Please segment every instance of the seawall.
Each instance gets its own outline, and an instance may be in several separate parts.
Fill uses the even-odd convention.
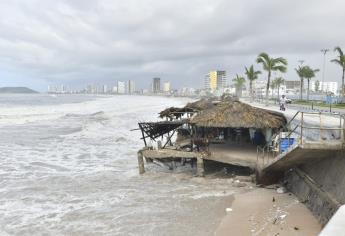
[[[308,163],[297,167],[285,173],[284,181],[288,189],[292,192],[299,198],[301,202],[305,203],[322,224],[326,224],[340,206],[345,203],[345,151],[340,151],[334,156],[330,156],[329,158],[308,164]]]

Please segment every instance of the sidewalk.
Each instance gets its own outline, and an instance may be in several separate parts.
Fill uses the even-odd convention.
[[[321,116],[317,114],[310,114],[304,113],[303,118],[303,126],[308,127],[338,128],[344,125],[344,121],[340,118],[339,114],[327,113],[322,113]],[[280,111],[279,107],[278,105],[270,104],[268,107],[264,104],[256,102],[251,102],[243,100],[241,101],[252,106],[264,109],[275,111],[284,114],[288,122],[293,118],[298,111],[307,112],[319,112],[315,110],[307,110],[299,107],[293,106],[288,105],[286,111]],[[341,136],[341,132],[338,130],[323,130],[303,128],[303,135],[309,139],[314,140],[326,140],[339,139]],[[301,125],[301,113],[296,116],[296,117],[291,124],[291,128],[293,128],[297,125]],[[300,128],[296,128],[296,133],[300,133]]]

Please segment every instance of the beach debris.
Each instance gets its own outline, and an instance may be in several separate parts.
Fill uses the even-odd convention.
[[[287,215],[286,214],[278,216],[281,218],[279,219],[284,219]]]
[[[277,190],[277,193],[282,194],[287,192],[286,188],[284,187],[281,187],[277,188],[276,192]]]
[[[295,230],[299,230],[299,228],[295,226],[294,229]]]
[[[243,187],[247,186],[247,184],[239,181],[240,180],[235,180],[233,184],[234,187]]]
[[[237,176],[236,175],[235,180],[237,180],[241,182],[252,182],[252,177],[250,176]]]
[[[273,196],[272,201],[273,202],[275,202],[275,198]]]
[[[226,208],[226,212],[232,212],[234,210],[231,208]]]

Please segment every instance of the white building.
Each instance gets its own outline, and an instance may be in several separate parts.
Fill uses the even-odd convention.
[[[128,80],[126,89],[126,93],[130,94],[134,94],[135,90],[135,82],[132,80]]]
[[[107,85],[103,85],[102,88],[102,93],[104,93],[104,94],[108,92],[108,88]]]
[[[118,89],[118,87],[117,86],[113,86],[112,91],[113,93],[117,93]]]
[[[316,81],[311,81],[310,83],[310,87],[311,91],[317,92],[316,91],[326,92],[330,92],[336,95],[338,95],[338,82],[332,82],[326,81],[328,82]],[[317,83],[319,83],[319,86],[317,86]]]
[[[167,93],[171,91],[171,86],[170,82],[164,82],[163,87],[163,91]]]
[[[125,94],[126,90],[125,82],[119,81],[117,83],[117,93],[120,94]]]
[[[256,80],[254,81],[253,82],[253,90],[254,96],[262,97],[266,96],[266,93],[267,81],[263,80]],[[285,95],[288,93],[286,84],[285,86],[283,83],[279,88],[279,95]],[[278,88],[274,88],[273,90],[270,86],[269,91],[269,97],[278,95]],[[249,92],[249,84],[248,86],[248,94]]]

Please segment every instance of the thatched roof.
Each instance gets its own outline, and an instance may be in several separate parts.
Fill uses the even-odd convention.
[[[203,110],[212,108],[214,106],[213,101],[215,99],[208,98],[210,99],[201,99],[197,101],[189,103],[183,108],[186,108],[191,109],[195,111],[201,111]]]
[[[176,118],[180,117],[185,113],[189,112],[193,112],[193,109],[189,108],[184,108],[186,107],[181,108],[175,107],[169,107],[171,108],[167,108],[159,113],[159,117],[162,118],[167,117],[172,118]]]
[[[286,123],[286,119],[281,113],[270,111],[264,109],[256,108],[244,103],[237,101],[223,101],[212,108],[203,111],[191,119],[190,123],[196,124],[197,126],[204,127],[215,127],[250,128],[277,128],[281,127]]]
[[[187,104],[187,105],[181,108],[175,107],[171,107],[167,108],[159,113],[159,117],[162,118],[166,117],[171,118],[178,118],[182,116],[186,113],[189,112],[197,112],[203,110],[212,108],[214,106],[212,102],[212,99],[202,99],[194,102],[188,103]]]

